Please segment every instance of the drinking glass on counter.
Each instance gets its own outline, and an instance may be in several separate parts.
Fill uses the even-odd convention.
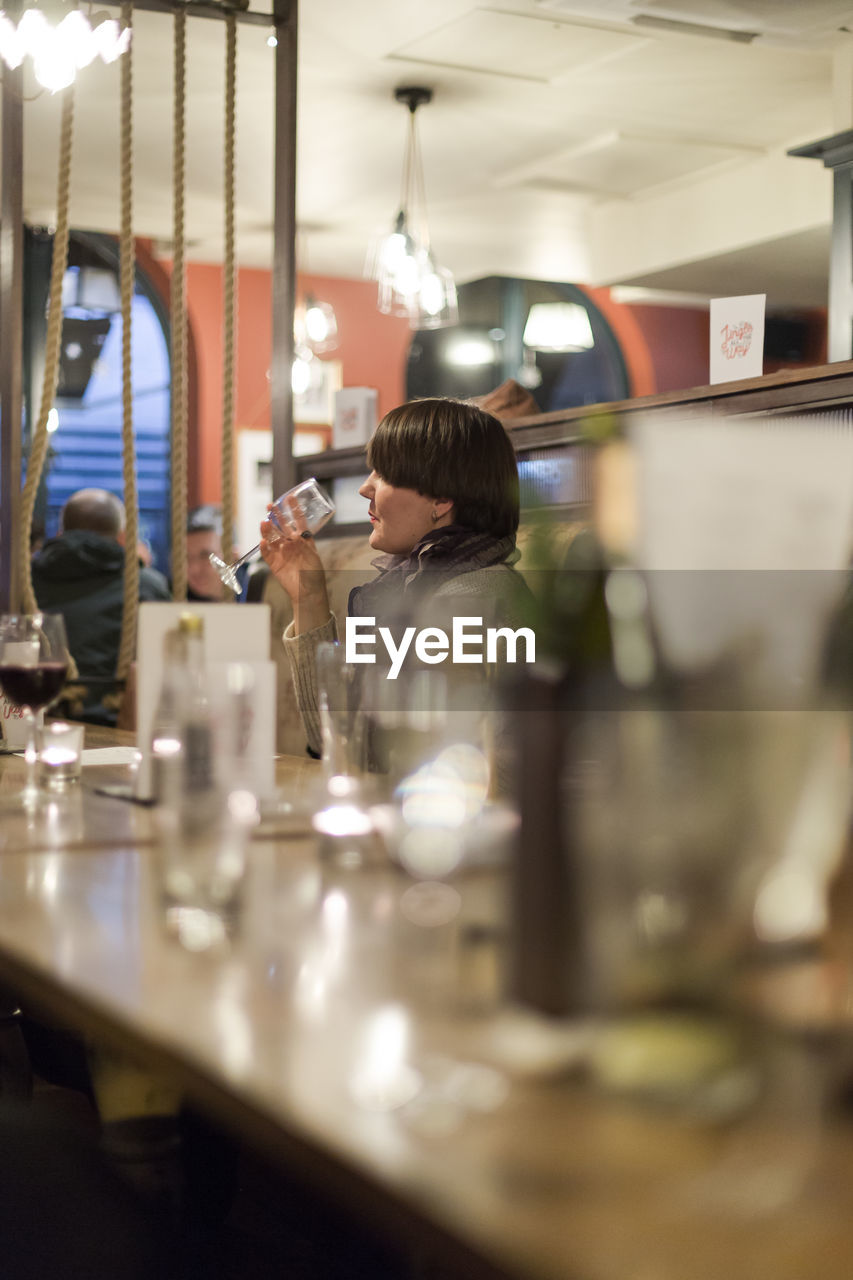
[[[249,832],[257,817],[257,800],[251,789],[250,761],[246,754],[251,717],[252,671],[250,664],[228,663],[216,682],[211,680],[206,663],[203,619],[186,613],[164,644],[164,676],[152,748],[154,753],[159,891],[166,928],[189,950],[204,951],[224,942],[238,931],[243,900]]]
[[[362,774],[366,766],[365,717],[362,702],[363,668],[346,660],[345,647],[337,643],[325,642],[317,646],[316,660],[324,768],[327,776],[356,776]]]
[[[40,760],[40,782],[48,791],[62,791],[80,781],[84,738],[84,725],[53,720],[43,729],[41,739]]]
[[[297,530],[305,536],[312,536],[330,520],[335,511],[335,506],[314,478],[309,478],[292,488],[275,500],[268,517],[271,524],[281,531],[281,536]],[[238,596],[243,588],[237,577],[239,569],[257,554],[260,544],[258,544],[234,562],[228,563],[212,552],[209,559],[224,585]]]
[[[27,742],[25,753],[27,776],[25,785],[18,798],[29,804],[34,803],[40,795],[38,764],[40,742],[37,714],[56,700],[64,685],[68,673],[69,657],[64,622],[60,615],[36,613],[32,614],[5,614],[0,617],[0,686],[7,701],[23,711],[27,722]]]

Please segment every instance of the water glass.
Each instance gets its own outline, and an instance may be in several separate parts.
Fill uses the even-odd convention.
[[[337,643],[322,643],[317,647],[316,662],[318,697],[322,735],[322,757],[326,776],[359,776],[365,769],[365,721],[362,698],[363,686],[361,665],[346,662],[345,648]]]
[[[251,664],[227,663],[221,686],[213,690],[204,717],[177,718],[173,751],[163,761],[161,802],[154,811],[158,834],[159,895],[166,928],[189,951],[207,951],[237,935],[241,922],[251,833],[258,816],[258,802],[253,787],[249,749],[251,735],[253,675]]]
[[[82,754],[84,738],[84,725],[55,721],[48,724],[42,732],[39,759],[39,773],[41,785],[52,791],[62,791],[80,781],[82,766]]]

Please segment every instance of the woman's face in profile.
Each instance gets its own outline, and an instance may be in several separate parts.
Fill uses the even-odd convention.
[[[449,522],[449,518],[443,513],[438,520],[432,520],[433,512],[437,510],[442,514],[448,503],[441,503],[414,490],[390,485],[374,471],[359,490],[359,494],[369,500],[368,512],[372,527],[369,542],[373,548],[394,555],[407,555],[428,532]]]

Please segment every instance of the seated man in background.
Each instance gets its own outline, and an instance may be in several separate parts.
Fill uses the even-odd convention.
[[[187,553],[187,599],[191,601],[230,601],[245,599],[245,592],[248,575],[248,565],[238,572],[238,579],[244,585],[241,594],[236,597],[230,591],[225,591],[217,573],[210,561],[211,553],[222,557],[222,518],[220,508],[214,505],[206,505],[194,509],[188,514],[186,543]],[[229,547],[227,559],[236,559],[238,554],[236,549]]]
[[[95,724],[115,724],[116,716],[115,679],[121,635],[124,589],[125,508],[119,497],[105,490],[90,487],[73,493],[61,511],[59,535],[48,540],[32,560],[32,585],[40,609],[64,615],[69,647],[85,692],[82,707],[74,707],[74,715]],[[172,599],[166,578],[152,567],[139,567],[139,601],[166,601]]]

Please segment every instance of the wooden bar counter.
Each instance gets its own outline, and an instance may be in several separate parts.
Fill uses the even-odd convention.
[[[348,1207],[369,1229],[430,1260],[441,1277],[508,1277],[523,1280],[847,1280],[853,1268],[853,1130],[842,1114],[823,1124],[757,1106],[739,1123],[716,1125],[608,1096],[563,1071],[532,1073],[520,1052],[533,1021],[501,1008],[493,987],[494,939],[503,922],[503,878],[497,871],[470,871],[442,886],[419,885],[391,865],[345,871],[321,865],[312,836],[295,823],[262,825],[251,845],[251,869],[243,930],[228,952],[192,954],[164,934],[158,913],[153,816],[147,809],[96,793],[95,785],[127,779],[128,767],[85,766],[80,787],[29,814],[8,811],[8,795],[22,778],[22,761],[6,755],[0,758],[0,978],[23,1002],[168,1074],[199,1105],[313,1188]],[[315,763],[283,757],[277,764],[281,794],[302,799],[318,779]],[[87,747],[131,740],[87,728]]]

